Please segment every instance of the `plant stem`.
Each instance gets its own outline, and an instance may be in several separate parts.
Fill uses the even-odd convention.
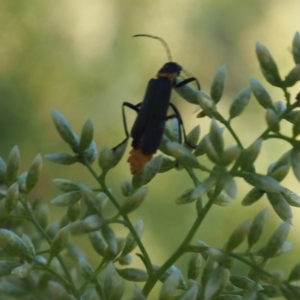
[[[156,283],[163,274],[185,253],[187,248],[202,222],[215,201],[215,198],[220,194],[221,189],[217,187],[213,195],[206,204],[203,209],[198,215],[189,232],[180,245],[165,263],[161,266],[159,270],[153,274],[153,276],[149,275],[149,277],[143,289],[143,294],[147,297]]]
[[[99,178],[96,173],[93,169],[90,164],[86,162],[85,164],[88,169],[93,176],[100,185],[103,190],[103,192],[107,195],[114,205],[118,210],[125,221],[127,226],[138,246],[142,254],[144,259],[143,261],[147,270],[148,274],[152,274],[153,272],[153,267],[149,256],[140,238],[136,232],[127,214],[122,212],[120,209],[121,207],[117,201],[114,197],[110,192],[105,183],[105,177],[103,176]]]
[[[27,203],[29,202],[25,199],[23,202],[22,199],[19,199],[20,202],[24,208],[29,217],[30,220],[38,230],[48,243],[50,246],[52,242],[50,238],[41,226],[37,221],[32,214],[31,210],[29,209]],[[58,255],[56,256],[59,262],[62,267],[67,278],[69,282],[71,290],[72,290],[74,296],[78,299],[80,299],[80,296],[75,286],[74,282],[66,265],[64,261],[60,255]],[[49,270],[48,267],[47,270]],[[55,271],[51,272],[52,273]]]

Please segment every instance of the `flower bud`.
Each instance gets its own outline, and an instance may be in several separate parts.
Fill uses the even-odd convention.
[[[169,120],[165,123],[164,133],[166,136],[170,141],[174,141],[178,142],[179,140],[179,133],[181,129],[180,126],[179,120],[177,118],[173,118]]]
[[[253,173],[244,172],[244,176],[243,176],[246,182],[250,184],[263,191],[270,192],[280,192],[284,190],[285,189],[281,186],[280,185],[277,180],[276,180],[271,177],[259,174]]]
[[[182,80],[178,77],[176,77],[175,80],[175,84],[174,88],[177,93],[184,99],[190,103],[198,105],[198,100],[197,95],[199,91],[194,88],[190,85],[188,84],[178,87],[175,86],[182,82]]]
[[[240,165],[243,170],[247,170],[246,171],[251,169],[253,164],[257,158],[260,152],[263,140],[264,139],[257,139],[257,140],[253,142],[250,146],[243,151],[242,154]]]
[[[12,270],[18,266],[20,265],[20,263],[16,261],[0,260],[0,277],[2,277],[6,275],[10,275]]]
[[[221,191],[215,199],[214,204],[218,205],[219,206],[226,206],[231,203],[232,199],[229,196],[225,191]],[[208,190],[207,194],[210,200],[213,195],[214,195],[215,189],[213,189],[209,191]]]
[[[69,233],[67,230],[61,229],[55,236],[51,243],[49,255],[50,256],[49,259],[48,264],[50,264],[51,260],[61,252],[65,247],[69,239]]]
[[[237,194],[237,187],[235,181],[230,173],[224,172],[222,176],[221,181],[220,183],[224,190],[231,198],[235,198]]]
[[[116,256],[118,253],[118,245],[116,237],[114,232],[108,225],[104,224],[101,229],[101,232],[104,239],[107,244],[107,249],[111,254]]]
[[[95,205],[100,208],[101,211],[104,207],[105,207],[107,203],[109,198],[108,197],[104,192],[101,192],[97,194],[96,197],[95,201]]]
[[[34,214],[37,221],[43,229],[47,229],[46,228],[48,224],[49,216],[49,209],[47,205],[45,204],[41,204],[40,206],[39,204],[35,211],[35,214]]]
[[[224,65],[220,67],[215,76],[212,83],[210,94],[215,104],[217,104],[220,100],[222,96],[224,90],[226,73],[226,66]]]
[[[290,206],[299,207],[300,207],[300,196],[290,190],[286,188],[281,193],[281,194]]]
[[[191,279],[196,280],[198,277],[199,276],[202,263],[203,259],[200,253],[192,253],[190,258],[188,262],[188,273],[187,275],[189,279]]]
[[[71,165],[77,162],[78,162],[78,158],[76,156],[68,155],[70,154],[60,153],[55,153],[51,154],[48,154],[44,156],[44,158],[52,162],[64,165]]]
[[[186,148],[182,145],[176,142],[167,142],[166,146],[169,153],[174,157],[183,165],[187,167],[195,168],[199,168],[199,163],[196,157]]]
[[[93,139],[93,124],[91,120],[89,118],[84,124],[82,129],[81,134],[79,145],[79,153],[83,153],[90,145]]]
[[[131,195],[133,191],[133,188],[131,182],[128,180],[126,179],[122,181],[121,186],[122,195],[126,197],[127,197]]]
[[[93,213],[96,213],[101,216],[102,214],[102,207],[99,205],[97,205],[98,201],[97,197],[93,191],[86,185],[82,183],[79,185],[81,191],[82,197],[89,211]]]
[[[266,121],[268,126],[271,131],[275,132],[279,132],[280,128],[279,121],[279,119],[277,115],[274,111],[273,109],[268,108],[266,111]]]
[[[251,226],[252,222],[251,220],[246,220],[237,227],[233,232],[226,243],[224,247],[224,250],[228,252],[230,252],[232,251],[240,245],[248,234],[249,231]]]
[[[205,151],[205,152],[210,160],[214,163],[219,163],[220,161],[220,155],[222,155],[222,153],[218,153],[216,148],[214,146],[211,139],[211,134],[204,136],[203,141],[203,147]]]
[[[184,193],[175,200],[175,203],[179,205],[186,204],[190,203],[196,200],[196,198],[192,198],[191,196],[194,191],[194,189],[187,189]]]
[[[158,172],[162,164],[163,159],[163,155],[160,155],[153,158],[148,162],[145,165],[140,171],[133,176],[132,181],[133,188],[136,189],[150,182],[155,176]]]
[[[300,278],[300,263],[298,263],[292,270],[290,273],[290,274],[288,278],[289,281],[298,281]]]
[[[127,145],[128,139],[125,139],[124,141],[115,147],[111,149],[109,147],[105,146],[101,151],[99,157],[99,162],[98,160],[99,165],[103,172],[106,172],[117,165],[121,159],[126,149]]]
[[[188,144],[193,145],[197,145],[200,135],[200,126],[198,125],[196,126],[188,133],[186,138],[188,143]]]
[[[122,255],[118,257],[118,261],[120,265],[130,265],[132,262],[132,255],[130,254],[128,254],[124,256]]]
[[[24,243],[21,238],[11,231],[4,229],[0,229],[0,245],[9,255],[14,256],[21,256],[25,253],[27,253],[27,249],[25,244]]]
[[[290,226],[288,222],[285,222],[281,224],[272,235],[269,240],[264,250],[264,257],[268,257],[269,258],[273,257],[276,253],[282,246],[287,237],[289,232]]]
[[[92,245],[94,249],[99,255],[104,256],[106,251],[107,245],[100,232],[98,231],[93,232],[89,233],[89,238]]]
[[[105,299],[110,300],[121,300],[122,297],[124,292],[124,281],[119,281],[117,278],[115,269],[113,264],[110,262],[107,267],[103,285],[103,292],[105,296]]]
[[[247,87],[240,91],[239,93],[233,101],[230,107],[229,112],[230,119],[232,119],[240,115],[244,110],[249,102],[251,94],[251,91],[249,87]]]
[[[68,224],[65,228],[67,230],[71,233],[75,235],[78,235],[95,231],[99,230],[103,225],[103,220],[97,215],[90,215],[83,220],[78,220],[72,223]]]
[[[27,253],[32,257],[35,257],[36,255],[35,247],[34,246],[31,240],[28,235],[24,234],[22,236],[22,240],[24,243],[27,249]]]
[[[263,210],[257,214],[252,223],[248,236],[248,243],[249,249],[255,244],[256,244],[260,237],[262,233],[264,227],[264,223],[268,213],[267,209],[265,209]]]
[[[6,172],[7,167],[5,162],[0,155],[0,185],[1,185],[5,182]]]
[[[181,300],[192,300],[197,298],[199,287],[198,283],[195,281],[190,279],[189,282],[189,288],[186,292],[182,297]]]
[[[298,151],[294,148],[293,148],[291,152],[291,163],[294,174],[298,181],[300,182],[300,155]],[[299,119],[300,121],[300,118]]]
[[[42,158],[40,154],[38,154],[33,161],[28,171],[26,178],[26,188],[27,192],[31,191],[36,184],[40,176],[40,175],[42,168]]]
[[[270,108],[272,109],[273,107],[273,102],[268,92],[267,91],[259,81],[253,78],[251,78],[250,81],[251,90],[255,96],[255,97],[261,106],[265,108],[265,109]]]
[[[84,152],[83,155],[87,162],[87,163],[91,164],[97,159],[98,153],[97,145],[96,145],[95,141],[92,141],[89,146]]]
[[[11,275],[17,276],[16,277],[21,279],[26,278],[28,277],[30,273],[33,268],[31,264],[26,262],[25,263],[19,266],[12,270]]]
[[[270,84],[274,86],[281,87],[282,83],[282,81],[279,74],[277,66],[275,62],[268,49],[263,45],[259,42],[257,42],[256,45],[256,54],[260,64],[261,70],[265,78]]]
[[[50,281],[52,280],[48,281],[48,287],[44,294],[46,294],[48,299],[62,300],[71,299],[71,295],[69,295],[65,288],[59,283],[55,281]]]
[[[273,103],[273,107],[277,115],[280,116],[286,109],[286,105],[281,101],[277,101]]]
[[[66,206],[73,205],[79,201],[82,197],[82,193],[79,191],[70,191],[72,192],[67,192],[56,197],[57,198],[52,199],[50,203],[56,206]]]
[[[72,149],[75,153],[78,153],[79,141],[79,139],[75,132],[74,133],[70,125],[64,116],[59,111],[53,110],[52,111],[52,118],[56,128],[61,137],[65,142],[69,144]]]
[[[131,299],[129,300],[146,300],[146,298],[143,294],[141,290],[135,285],[133,285],[134,289],[133,295]]]
[[[218,295],[227,285],[229,281],[230,274],[229,270],[224,268],[220,266],[214,270],[209,278],[207,283],[205,287],[204,295],[205,299],[210,299]]]
[[[117,273],[124,279],[129,281],[138,282],[145,282],[148,278],[148,274],[145,270],[134,268],[126,268],[124,269],[116,269]]]
[[[17,146],[14,146],[9,155],[9,156],[6,168],[6,183],[7,185],[11,185],[14,181],[16,178],[19,167],[20,161],[20,154],[19,150]]]
[[[191,195],[192,198],[195,199],[196,199],[203,196],[205,194],[211,189],[213,188],[217,181],[215,177],[209,177],[206,179],[196,187]]]
[[[82,276],[86,279],[87,279],[93,275],[94,271],[93,267],[92,267],[84,257],[79,257],[78,262],[80,272]]]
[[[222,134],[223,132],[223,128],[219,128],[219,127],[216,120],[213,117],[211,121],[211,122],[209,135],[211,143],[212,143],[219,156],[220,156],[224,149],[224,142]]]
[[[228,166],[229,165],[236,160],[239,156],[241,152],[241,149],[237,144],[226,149],[222,154],[221,159],[222,165]]]
[[[289,205],[281,194],[277,192],[267,192],[267,197],[270,203],[277,214],[282,220],[291,223],[293,217],[291,209]]]
[[[294,61],[296,64],[300,64],[300,36],[299,32],[296,32],[296,33],[293,40],[292,48],[292,52],[294,60]]]
[[[170,299],[172,299],[176,290],[180,284],[181,274],[180,272],[173,272],[164,282],[159,295],[159,300]]]
[[[142,203],[145,199],[147,195],[148,191],[148,188],[144,186],[134,192],[130,197],[126,198],[122,205],[120,209],[120,212],[128,214],[129,213],[137,209]]]
[[[126,238],[124,247],[121,255],[124,256],[132,252],[136,246],[136,241],[133,236],[131,232],[129,232]],[[140,239],[142,235],[144,230],[144,224],[143,220],[138,220],[133,226],[136,233],[139,237]]]
[[[257,188],[252,188],[246,195],[242,201],[242,205],[245,206],[249,206],[256,202],[263,196],[265,192]]]
[[[295,114],[295,117],[293,123],[293,129],[292,127],[293,133],[293,138],[297,137],[300,133],[300,112],[297,112],[297,114]]]
[[[300,63],[299,63],[292,69],[286,77],[284,81],[284,84],[286,87],[290,87],[295,85],[300,79]]]
[[[70,222],[72,222],[76,221],[79,217],[81,209],[81,203],[79,202],[75,202],[77,203],[68,206],[67,212],[68,220],[69,218]]]
[[[200,90],[197,94],[198,102],[200,106],[203,110],[206,115],[210,117],[213,117],[216,111],[216,106],[215,108],[214,102],[211,98],[210,96],[205,93],[201,91]]]
[[[255,290],[263,290],[263,288],[261,285],[254,281],[244,276],[232,275],[231,274],[230,279],[231,283],[235,286],[243,290],[250,290],[248,291]]]
[[[15,207],[19,198],[19,188],[18,183],[15,182],[15,183],[10,186],[7,191],[5,199],[5,209],[6,213],[10,213]]]
[[[159,173],[163,173],[168,171],[172,169],[176,166],[176,161],[168,158],[168,157],[163,156],[163,159],[162,164],[158,172]]]

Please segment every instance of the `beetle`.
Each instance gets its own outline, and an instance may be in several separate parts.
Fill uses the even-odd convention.
[[[198,80],[194,77],[187,78],[181,81],[177,85],[175,80],[183,70],[181,66],[177,63],[172,61],[171,54],[167,44],[162,38],[146,34],[138,34],[133,37],[147,37],[157,39],[163,44],[168,56],[169,62],[165,63],[158,72],[155,78],[150,79],[142,102],[135,105],[128,102],[123,102],[122,107],[123,123],[126,136],[126,141],[131,135],[132,141],[130,155],[127,161],[130,165],[131,174],[133,175],[139,172],[157,151],[160,145],[163,135],[165,123],[168,119],[177,118],[179,130],[179,143],[182,142],[181,128],[183,133],[185,143],[194,148],[196,146],[188,144],[183,124],[182,119],[178,110],[174,104],[170,102],[171,94],[173,87],[179,88],[195,80],[199,91],[200,87]],[[130,108],[137,112],[137,116],[129,135],[128,129],[126,124],[125,107]],[[173,114],[167,115],[169,107],[173,110]]]

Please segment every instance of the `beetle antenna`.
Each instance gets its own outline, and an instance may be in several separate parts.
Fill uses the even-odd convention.
[[[172,57],[170,49],[168,45],[165,40],[159,37],[151,35],[145,34],[137,34],[132,37],[146,37],[153,38],[159,40],[162,44],[167,54],[168,59],[171,63],[172,61]]]

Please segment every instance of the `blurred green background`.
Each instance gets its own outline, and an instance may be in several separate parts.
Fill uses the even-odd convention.
[[[283,76],[294,66],[290,49],[293,36],[300,28],[299,12],[300,4],[298,0],[274,1],[245,0],[201,1],[197,0],[131,1],[78,0],[44,1],[31,0],[23,1],[0,0],[0,155],[6,160],[11,147],[18,144],[22,158],[22,171],[26,170],[37,153],[69,152],[68,147],[60,139],[52,122],[50,112],[52,108],[61,111],[79,134],[86,118],[91,118],[95,128],[95,140],[99,149],[105,145],[112,147],[119,143],[124,137],[121,115],[121,105],[123,101],[137,103],[141,101],[148,81],[166,61],[166,55],[161,45],[155,40],[130,37],[135,34],[146,33],[163,37],[169,45],[174,60],[199,79],[203,90],[209,92],[214,74],[221,65],[226,64],[228,74],[225,95],[218,107],[219,111],[227,117],[229,105],[236,94],[243,88],[249,85],[249,77],[255,77],[265,85],[275,101],[284,99],[281,91],[268,85],[262,77],[254,51],[256,41],[261,41],[271,52],[276,61]],[[182,240],[195,218],[195,205],[176,206],[173,201],[184,191],[193,186],[184,171],[179,172],[175,170],[158,176],[149,185],[150,191],[145,204],[131,216],[133,221],[143,218],[146,228],[143,239],[155,264],[161,264]],[[268,229],[272,231],[280,224],[280,219],[276,216],[265,198],[250,208],[241,207],[240,202],[249,186],[237,180],[241,187],[237,199],[228,207],[214,207],[196,237],[221,248],[232,230],[243,220],[251,218],[264,207],[269,207]],[[63,177],[97,186],[88,173],[81,165],[68,167],[51,164],[45,160],[42,179],[33,194],[47,203],[58,194],[51,183],[51,179]],[[264,130],[264,111],[252,96],[248,110],[239,118],[233,121],[233,125],[246,147]],[[209,119],[197,119],[195,112],[196,107],[184,101],[174,93],[172,101],[178,106],[182,114],[187,132],[200,123],[203,137],[209,127]],[[268,165],[290,148],[284,142],[266,141],[257,164],[258,172],[265,173]],[[121,163],[108,175],[108,182],[115,194],[120,197],[120,182],[125,178],[131,178],[125,156]],[[295,249],[290,255],[284,256],[284,266],[279,259],[272,262],[270,269],[283,268],[287,273],[297,261]],[[294,209],[294,224],[290,236],[297,250],[300,246],[295,229],[300,226],[299,211]],[[299,185],[292,174],[282,183],[299,194]],[[53,207],[51,219],[60,217],[62,210]],[[97,265],[100,259],[90,250],[90,262]],[[232,138],[225,132],[228,146],[233,144]],[[291,90],[293,96],[300,90],[297,86]],[[134,113],[129,113],[129,123],[134,121]],[[290,126],[286,123],[283,132],[290,132]],[[115,227],[122,234],[127,233],[123,228]],[[206,164],[206,158],[201,156],[201,162]],[[270,232],[263,235],[266,241]],[[182,259],[180,267],[187,259]]]

